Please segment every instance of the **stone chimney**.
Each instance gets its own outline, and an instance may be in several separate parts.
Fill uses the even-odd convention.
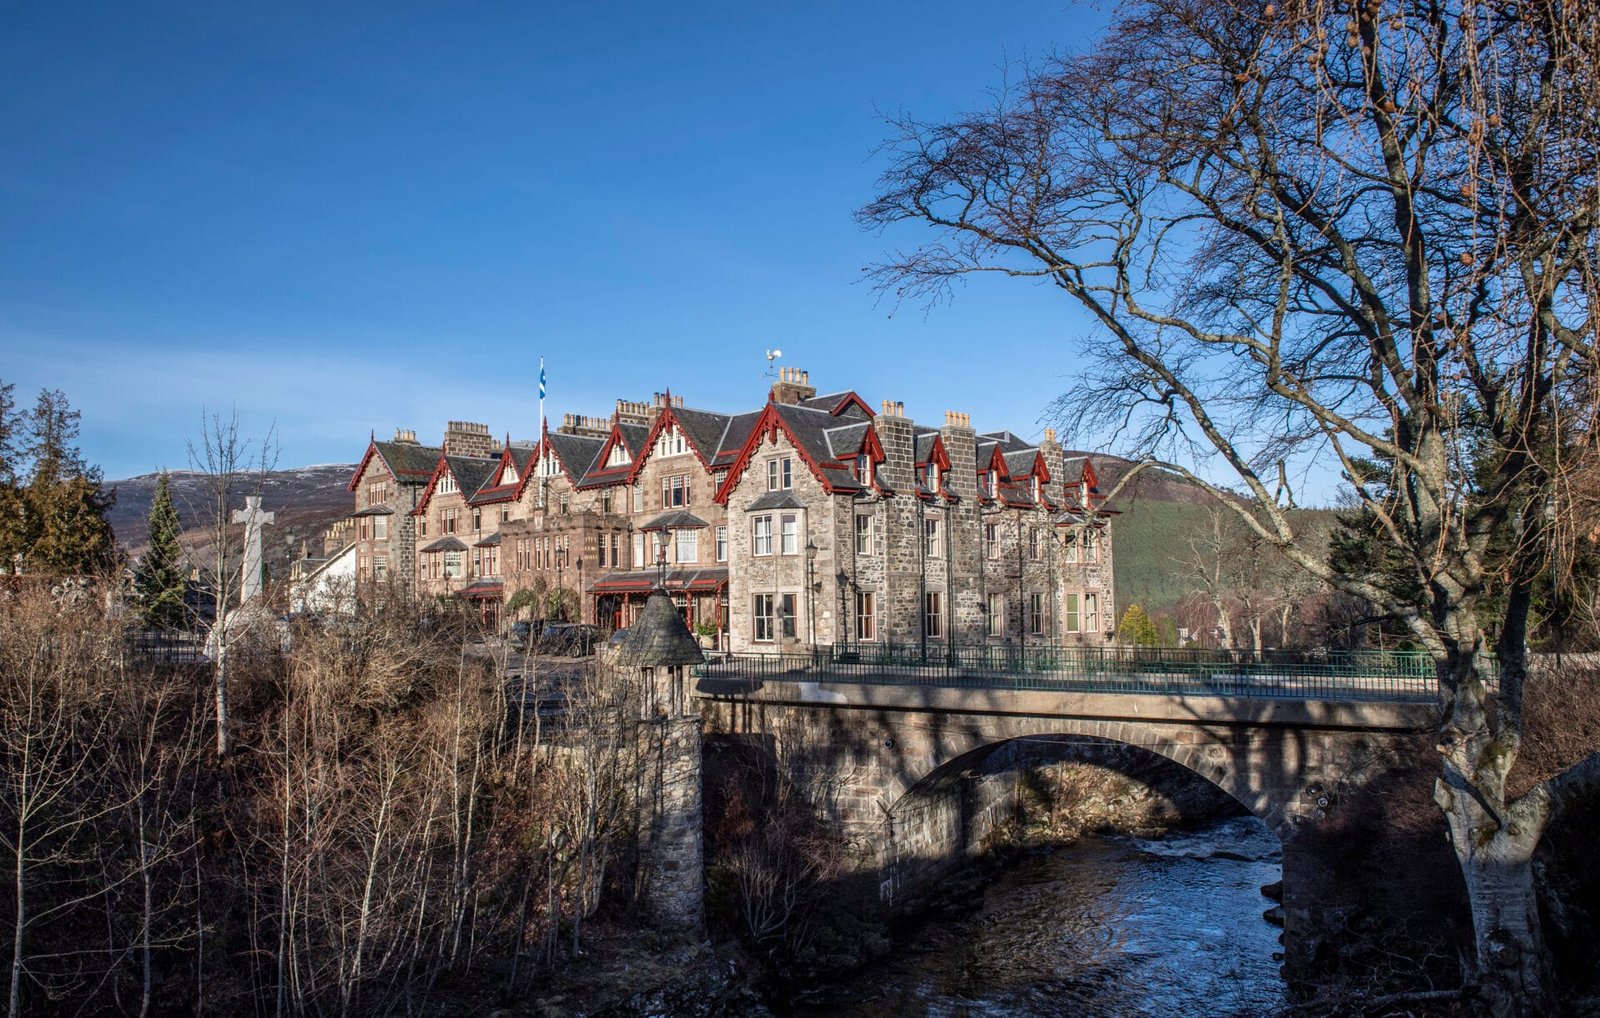
[[[656,392],[652,394],[652,399],[649,411],[649,421],[652,425],[656,418],[660,416],[661,412],[668,407],[681,408],[684,404],[683,396],[674,396],[669,393]]]
[[[614,418],[619,424],[635,425],[648,427],[651,420],[651,408],[648,403],[641,401],[631,401],[619,399],[616,403]]]
[[[963,499],[975,499],[978,493],[976,474],[976,433],[971,424],[969,414],[952,411],[946,411],[944,426],[940,429],[941,441],[950,460],[950,470],[945,483],[950,490]]]
[[[1047,494],[1053,501],[1060,502],[1064,496],[1070,500],[1076,497],[1076,492],[1069,489],[1066,485],[1075,483],[1077,478],[1068,479],[1063,477],[1064,467],[1064,456],[1062,448],[1057,442],[1055,429],[1047,427],[1043,433],[1043,438],[1039,445],[1039,449],[1051,479]]]
[[[396,444],[402,444],[415,446],[420,444],[414,429],[402,428],[397,428],[394,435],[393,442]]]
[[[905,417],[903,402],[883,400],[881,413],[874,419],[874,426],[886,458],[879,468],[880,475],[890,488],[902,491],[909,490],[913,487],[915,455],[914,423]]]
[[[809,372],[797,368],[779,367],[779,380],[771,388],[771,398],[774,403],[794,405],[815,397],[817,389],[809,384]]]
[[[450,421],[447,425],[444,438],[444,449],[449,455],[488,458],[498,454],[498,445],[491,435],[488,426],[480,423],[460,421]]]
[[[558,429],[559,433],[606,439],[610,432],[611,418],[567,413],[563,417],[563,421]]]

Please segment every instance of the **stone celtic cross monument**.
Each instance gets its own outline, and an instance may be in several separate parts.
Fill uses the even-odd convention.
[[[275,523],[275,512],[261,510],[260,496],[247,496],[245,509],[233,511],[232,522],[245,524],[240,600],[240,604],[246,604],[261,592],[263,571],[262,526]]]

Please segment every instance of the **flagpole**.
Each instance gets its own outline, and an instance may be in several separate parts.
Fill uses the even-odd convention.
[[[539,433],[541,440],[544,433],[545,423],[545,413],[544,409],[545,393],[545,370],[544,359],[541,355],[540,361],[539,384]]]

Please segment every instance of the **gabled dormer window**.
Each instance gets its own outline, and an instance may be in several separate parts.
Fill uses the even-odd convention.
[[[940,481],[939,470],[937,463],[931,461],[924,465],[923,472],[923,481],[926,488],[936,491],[938,490]]]
[[[608,454],[605,467],[615,467],[629,465],[632,461],[631,455],[623,444],[619,442],[612,447]]]
[[[447,494],[456,493],[458,490],[454,477],[450,472],[446,471],[439,479],[436,488],[436,492],[440,494]]]
[[[515,484],[518,480],[518,473],[516,467],[512,465],[508,465],[502,475],[501,484]]]
[[[978,480],[980,494],[986,498],[990,498],[994,497],[995,489],[995,472],[991,471],[987,471],[979,474]]]
[[[554,453],[549,453],[540,457],[538,472],[539,476],[547,478],[557,476],[560,472],[560,465],[558,457]]]
[[[1030,491],[1032,499],[1037,502],[1040,498],[1041,490],[1040,480],[1037,475],[1033,475],[1030,479]]]
[[[871,474],[871,462],[870,457],[864,453],[856,456],[855,474],[857,480],[863,483],[867,482],[870,478]]]

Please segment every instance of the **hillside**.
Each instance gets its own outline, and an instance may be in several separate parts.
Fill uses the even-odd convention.
[[[265,529],[264,548],[269,569],[273,575],[287,575],[287,564],[298,555],[302,540],[310,543],[314,551],[320,549],[320,535],[325,528],[350,512],[352,502],[346,487],[355,468],[353,464],[329,464],[274,471],[267,475],[261,488],[263,508],[277,513],[275,523]],[[142,553],[146,544],[146,519],[159,475],[150,474],[106,482],[106,488],[116,490],[116,504],[108,515],[120,544],[132,558]],[[206,545],[211,513],[204,477],[188,470],[170,473],[174,501],[183,528],[185,546],[197,549]],[[246,491],[254,491],[254,484],[240,484],[239,506]]]
[[[1183,563],[1192,555],[1188,537],[1211,527],[1210,507],[1217,503],[1213,496],[1188,481],[1164,472],[1149,471],[1136,478],[1117,498],[1111,508],[1121,511],[1113,523],[1115,538],[1114,569],[1118,610],[1137,602],[1153,614],[1169,613],[1192,589]],[[1099,476],[1101,492],[1109,492],[1133,464],[1124,458],[1096,454],[1068,453],[1072,455],[1089,455]],[[1307,531],[1332,527],[1331,510],[1297,510],[1304,521]]]

